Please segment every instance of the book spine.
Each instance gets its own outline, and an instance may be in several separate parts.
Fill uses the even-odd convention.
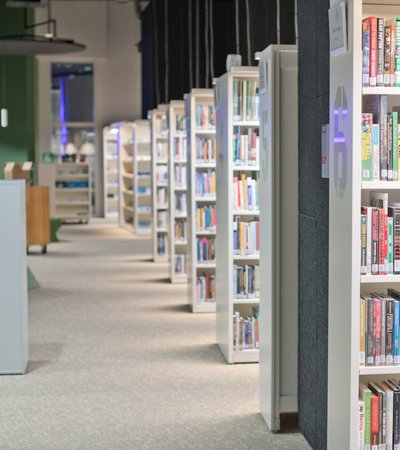
[[[394,300],[393,302],[394,306],[394,318],[393,339],[393,364],[397,366],[398,364],[399,366],[399,337],[400,315],[400,304],[398,300]]]
[[[396,28],[394,24],[390,24],[389,26],[390,32],[390,82],[389,86],[392,87],[394,86],[395,66],[395,57],[396,35]]]
[[[377,17],[369,17],[368,19],[370,22],[370,64],[369,62],[370,68],[370,74],[369,85],[373,87],[377,87],[377,46],[378,42]]]
[[[395,22],[395,44],[394,65],[394,86],[399,87],[400,87],[400,17],[396,17]]]
[[[388,217],[388,270],[388,274],[393,274],[393,219],[392,217]]]
[[[398,179],[398,113],[396,112],[392,112],[392,147],[393,169],[393,181],[397,181]]]
[[[381,366],[381,299],[375,299],[374,304],[374,333],[375,345],[375,349],[374,354],[375,352],[374,366]]]
[[[385,346],[386,344],[385,353],[386,353],[385,360],[385,364],[388,366],[392,366],[394,362],[394,353],[393,355],[394,349],[393,331],[394,323],[394,304],[392,299],[388,299],[386,302],[386,333]]]
[[[372,247],[371,258],[372,259],[371,264],[371,275],[379,275],[379,212],[378,208],[372,208],[372,230],[371,243]]]
[[[360,345],[359,362],[360,366],[365,366],[366,360],[366,330],[367,320],[366,322],[367,312],[366,310],[367,306],[365,298],[361,298],[360,301]]]
[[[375,361],[375,340],[374,327],[375,323],[374,310],[374,299],[370,298],[366,299],[367,309],[367,316],[366,339],[366,366],[373,366]]]
[[[391,213],[390,217],[393,217],[393,237],[394,253],[393,257],[394,261],[394,274],[400,274],[400,208],[388,208]]]
[[[380,365],[385,365],[386,357],[386,303],[385,299],[380,300],[381,310],[381,330],[380,351]]]
[[[364,213],[361,216],[361,274],[367,274],[368,272],[367,259],[367,217]]]
[[[379,207],[378,212],[378,217],[379,223],[378,227],[379,239],[378,249],[379,255],[379,275],[387,275],[386,268],[386,255],[387,239],[385,240],[385,213],[383,209]],[[386,231],[387,233],[387,226]]]
[[[384,18],[377,18],[377,86],[383,86],[384,84]]]
[[[361,137],[362,165],[362,181],[372,181],[372,114],[368,113],[362,113],[362,130]]]
[[[391,56],[390,58],[391,48],[391,33],[390,26],[385,26],[384,29],[384,86],[389,87],[390,85],[390,62]]]
[[[374,395],[372,395],[371,400],[371,450],[378,450],[379,440],[379,400],[378,396]]]
[[[358,419],[359,423],[358,444],[358,449],[360,450],[364,450],[364,439],[365,419],[365,407],[364,402],[360,400],[358,404]]]
[[[388,113],[387,118],[387,133],[386,131],[387,139],[387,169],[388,167],[387,177],[388,181],[393,181],[393,145],[392,138],[393,118],[392,113]]]
[[[370,83],[370,78],[369,80],[370,72],[370,22],[367,18],[362,21],[362,41],[363,59],[362,74],[363,86],[368,87]]]
[[[380,181],[380,149],[379,124],[373,124],[372,127],[372,181]]]

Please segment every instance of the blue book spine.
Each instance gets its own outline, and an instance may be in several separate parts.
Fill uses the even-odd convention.
[[[397,299],[394,302],[394,327],[393,331],[394,339],[394,365],[399,365],[399,332],[400,310],[400,303]]]

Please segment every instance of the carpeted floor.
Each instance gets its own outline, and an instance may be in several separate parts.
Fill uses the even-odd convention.
[[[21,376],[4,376],[0,378],[0,449],[72,450],[79,449],[152,449],[227,449],[232,450],[283,449],[300,450],[309,448],[299,434],[270,434],[258,411],[258,365],[227,365],[215,344],[215,315],[192,315],[186,305],[186,285],[174,286],[167,282],[167,265],[150,263],[150,240],[135,238],[115,225],[99,220],[88,226],[64,226],[59,234],[61,242],[49,246],[47,255],[33,255],[29,257],[29,265],[42,287],[30,291],[30,362],[27,375]]]

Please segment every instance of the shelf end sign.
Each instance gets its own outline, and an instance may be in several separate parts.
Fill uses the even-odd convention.
[[[347,52],[347,30],[346,9],[346,5],[344,0],[337,5],[329,9],[329,24],[330,46],[330,52],[331,56],[336,56],[343,53]]]

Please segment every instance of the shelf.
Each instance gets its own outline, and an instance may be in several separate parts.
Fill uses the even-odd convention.
[[[195,134],[198,135],[212,135],[216,134],[216,129],[214,128],[206,129],[198,128],[196,129],[195,130]]]
[[[56,182],[73,181],[86,181],[89,179],[89,175],[87,174],[71,174],[69,175],[56,175],[55,180]]]
[[[240,165],[234,164],[233,166],[233,170],[236,171],[259,171],[260,169],[259,165]]]
[[[362,182],[362,186],[361,184],[363,190],[400,190],[400,182],[392,181],[373,181],[369,182]]]
[[[192,311],[196,313],[215,313],[216,309],[216,305],[215,301],[202,301],[197,299],[196,303],[194,303],[192,307]]]
[[[71,200],[73,201],[63,201],[65,202],[60,201],[56,201],[55,205],[56,207],[61,206],[89,206],[91,202],[87,201],[75,201]]]
[[[182,219],[180,220],[184,219],[187,219],[187,214],[175,214],[175,219]]]
[[[163,165],[168,164],[168,159],[160,159],[162,158],[158,159],[157,158],[156,163],[158,165]]]
[[[362,375],[400,375],[400,366],[367,366],[363,367],[359,367],[359,374]]]
[[[363,95],[383,95],[400,96],[400,87],[363,87],[362,90]]]
[[[162,234],[168,233],[168,229],[164,228],[157,228],[157,233],[164,233]]]
[[[139,162],[151,162],[151,156],[136,156],[136,161]]]
[[[400,283],[400,275],[361,275],[361,276],[360,280],[361,284],[374,283]]]
[[[181,274],[181,273],[178,274],[176,273],[172,275],[171,280],[172,283],[187,283],[187,281],[188,277],[186,273]]]
[[[195,200],[197,202],[216,202],[216,196],[212,196],[208,197],[196,197]]]
[[[187,186],[174,186],[174,191],[177,192],[181,191],[185,191],[187,190]]]
[[[196,230],[196,235],[199,236],[214,236],[216,235],[216,231],[200,230]]]
[[[233,122],[233,126],[236,127],[236,126],[252,128],[256,128],[260,125],[258,120],[254,121],[250,121],[234,120]]]
[[[168,210],[168,205],[157,205],[156,209],[159,210]]]
[[[189,243],[188,242],[187,240],[178,240],[174,239],[175,246],[185,246]]]
[[[89,192],[89,188],[56,188],[55,191],[57,193],[87,193]]]
[[[166,136],[156,136],[156,140],[162,142],[168,142],[169,138],[168,139],[168,135]]]
[[[236,363],[252,363],[259,362],[259,350],[257,349],[248,349],[250,350],[233,351],[233,362]]]
[[[203,169],[216,168],[216,164],[215,162],[211,162],[207,163],[196,162],[195,164],[195,168],[198,169]]]
[[[235,255],[234,253],[233,257],[234,261],[259,261],[260,257],[259,255]]]
[[[236,305],[256,305],[260,303],[260,299],[258,298],[248,298],[240,299],[234,298],[233,300],[233,304]]]
[[[234,216],[259,216],[259,210],[234,210],[233,213]]]
[[[215,269],[216,267],[216,263],[196,263],[197,270],[198,269]]]

